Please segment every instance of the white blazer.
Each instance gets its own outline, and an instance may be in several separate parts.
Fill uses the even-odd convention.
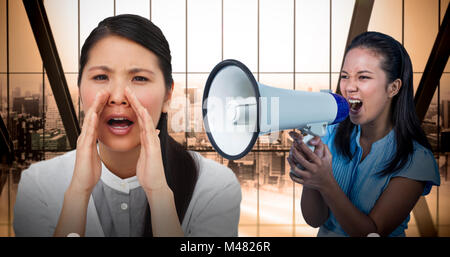
[[[63,155],[33,164],[28,169],[23,171],[20,180],[14,208],[14,218],[13,225],[16,236],[52,236],[56,227],[63,204],[64,194],[71,181],[75,163],[76,149]],[[228,168],[202,156],[195,152],[190,152],[196,160],[199,174],[193,195],[181,225],[185,236],[237,236],[240,212],[241,192],[240,185],[234,173]],[[91,195],[88,205],[87,214],[85,236],[98,237],[105,236]],[[102,164],[102,173],[106,172],[106,167]]]

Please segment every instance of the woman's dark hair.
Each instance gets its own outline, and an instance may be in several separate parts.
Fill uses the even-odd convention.
[[[392,122],[396,140],[396,153],[392,160],[385,166],[384,170],[380,171],[380,175],[384,175],[392,173],[404,167],[407,163],[414,150],[413,142],[416,141],[423,146],[431,150],[431,147],[420,125],[415,109],[413,97],[413,77],[412,64],[409,56],[406,50],[398,41],[387,35],[377,32],[366,32],[356,36],[346,50],[345,55],[351,50],[355,48],[362,48],[370,50],[381,56],[381,68],[386,74],[388,83],[391,83],[397,79],[401,79],[402,85],[398,93],[393,97],[392,102],[391,122]],[[350,138],[356,125],[351,122],[349,116],[347,119],[338,125],[336,135],[334,140],[337,150],[349,159],[353,158],[356,152],[352,153],[350,146]]]
[[[135,42],[139,44],[155,54],[158,58],[160,68],[164,76],[165,86],[167,90],[171,90],[173,82],[171,60],[171,55],[169,45],[161,30],[148,19],[136,15],[124,14],[116,16],[109,17],[100,22],[96,28],[90,33],[83,46],[81,52],[79,70],[78,85],[80,87],[83,70],[89,58],[89,52],[94,45],[102,39],[112,35],[119,36]],[[177,142],[168,134],[167,125],[167,113],[162,113],[156,128],[160,130],[159,138],[161,146],[164,169],[165,174],[168,185],[173,192],[174,196],[177,213],[181,224],[193,194],[198,175],[197,167],[194,159],[186,150],[182,145]],[[144,225],[144,236],[152,236],[151,218],[151,214],[148,204],[147,206],[146,222]]]

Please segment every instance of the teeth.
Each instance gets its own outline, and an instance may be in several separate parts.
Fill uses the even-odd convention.
[[[121,129],[129,127],[128,125],[124,126],[110,126],[113,128],[117,129]]]
[[[126,120],[126,118],[120,117],[116,118],[113,118],[113,120],[122,121],[122,120]]]
[[[349,103],[354,104],[361,103],[361,101],[359,100],[353,99],[349,99]]]

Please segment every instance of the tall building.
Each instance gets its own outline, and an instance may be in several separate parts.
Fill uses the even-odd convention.
[[[62,130],[60,131],[64,131],[64,127],[54,98],[53,95],[49,95],[45,104],[46,104],[45,119],[45,129],[47,130],[54,129],[56,128]]]
[[[40,116],[39,107],[39,97],[17,97],[13,98],[13,111],[19,113],[30,114],[31,116],[38,117]]]
[[[15,87],[14,89],[13,87],[12,94],[12,98],[21,97],[21,87]]]

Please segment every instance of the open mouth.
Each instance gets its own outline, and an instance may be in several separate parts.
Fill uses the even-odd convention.
[[[133,122],[123,117],[116,117],[114,118],[110,118],[112,119],[108,120],[107,124],[113,128],[118,129],[125,129],[129,127],[133,124]]]
[[[359,111],[363,104],[363,102],[359,100],[355,99],[349,99],[349,103],[351,110],[355,112]]]

